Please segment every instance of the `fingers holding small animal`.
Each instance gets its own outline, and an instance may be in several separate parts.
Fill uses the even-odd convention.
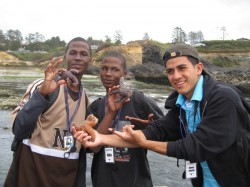
[[[78,70],[74,69],[69,70],[69,71],[62,69],[61,68],[58,72],[58,78],[57,76],[56,81],[63,80],[67,81],[68,82],[74,86],[78,86],[79,84],[79,82],[76,76],[79,72]]]
[[[59,59],[53,58],[49,64],[46,68],[45,70],[45,74],[44,81],[39,89],[39,92],[43,95],[47,95],[51,93],[61,84],[65,83],[65,81],[56,82],[54,79],[58,73],[58,69],[57,68],[60,63],[61,65],[62,59]]]
[[[122,102],[127,100],[132,94],[132,92],[131,85],[127,84],[125,84],[124,77],[121,77],[120,80],[119,86],[117,87],[113,87],[109,93],[109,95],[115,94],[117,97],[117,93],[119,97],[115,100],[118,102]]]
[[[83,147],[88,148],[95,148],[99,146],[100,144],[101,146],[101,141],[99,137],[99,133],[98,135],[97,131],[93,130],[91,134],[91,135],[87,132],[81,131],[77,131],[75,127],[76,126],[72,126],[72,133],[75,139],[81,143]],[[94,133],[94,137],[93,139],[93,135]]]
[[[61,59],[53,58],[50,62],[51,65],[53,70],[57,69],[59,65],[63,62],[63,59],[59,58]]]
[[[93,141],[91,139],[93,138],[86,133],[82,131],[78,131],[74,136],[83,146],[87,148],[88,146],[88,142]]]
[[[91,114],[87,116],[86,120],[81,124],[77,124],[73,123],[72,126],[72,133],[74,136],[83,146],[87,147],[90,145],[88,144],[90,141],[94,142],[96,138],[96,134],[97,132],[93,129],[93,125],[94,126],[97,124],[98,120],[93,114]]]
[[[119,110],[124,104],[130,101],[130,98],[128,97],[121,99],[121,95],[118,90],[121,87],[119,86],[115,86],[111,88],[109,88],[108,93],[108,108],[109,110],[114,112],[115,111]]]
[[[53,58],[50,62],[48,66],[46,67],[45,72],[45,80],[53,80],[57,74],[58,73],[58,69],[57,69],[59,65],[63,62],[63,59],[61,59]]]

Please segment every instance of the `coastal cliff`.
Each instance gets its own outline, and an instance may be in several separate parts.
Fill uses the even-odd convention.
[[[94,51],[92,57],[92,62],[88,70],[87,74],[98,75],[99,73],[99,68],[101,61],[103,57],[108,51],[113,50],[121,52],[125,56],[127,60],[127,68],[129,72],[128,78],[133,78],[137,80],[146,82],[150,83],[161,84],[165,84],[169,85],[168,81],[165,74],[165,69],[161,62],[162,62],[162,56],[164,52],[164,48],[166,48],[171,44],[165,44],[164,46],[156,44],[152,44],[152,42],[144,41],[135,41],[127,43],[126,45],[116,45],[108,44],[101,46]],[[250,51],[240,52],[206,52],[203,48],[200,52],[198,47],[201,58],[202,63],[203,62],[206,69],[214,78],[220,81],[234,84],[236,86],[242,91],[242,93],[248,96],[250,95]],[[10,54],[6,52],[0,52],[0,66],[7,68],[31,66],[43,68],[50,62],[48,61],[37,63],[29,61],[25,61],[21,60]],[[228,67],[220,67],[215,64],[216,59],[221,61]],[[231,64],[228,66],[226,65]]]
[[[169,83],[164,72],[165,72],[165,68],[162,64],[162,60],[163,50],[160,46],[151,44],[146,42],[131,42],[126,45],[114,46],[107,46],[101,49],[96,51],[95,55],[92,60],[94,67],[98,67],[100,64],[102,58],[107,51],[111,50],[115,50],[121,52],[126,58],[130,77],[134,78],[138,80],[150,83],[161,84],[165,84],[169,85]],[[209,53],[203,52],[199,52],[202,61],[206,69],[215,79],[219,81],[233,84],[241,90],[243,94],[249,97],[250,95],[250,52],[246,51],[247,52],[215,52]],[[224,63],[225,67],[220,67],[215,65],[218,60],[222,63]],[[94,68],[90,68],[90,73],[95,74]]]

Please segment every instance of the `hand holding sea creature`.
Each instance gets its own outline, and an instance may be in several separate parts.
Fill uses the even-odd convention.
[[[80,72],[79,71],[75,69],[72,69],[68,71],[59,71],[58,73],[59,77],[55,80],[57,81],[63,79],[67,81],[67,79],[69,79],[75,87],[76,86],[80,83],[79,82],[75,75],[76,75]]]
[[[90,135],[91,136],[93,141],[95,140],[95,132],[93,128],[96,124],[97,124],[98,120],[93,114],[89,114],[91,115],[88,115],[85,121],[81,124],[75,124],[75,127],[76,131],[83,131]]]
[[[125,100],[131,96],[132,94],[131,86],[130,85],[126,85],[124,81],[124,77],[121,77],[120,80],[120,85],[119,83],[120,88],[116,90],[111,91],[110,95],[111,94],[119,94],[120,96],[120,98],[115,101],[120,102],[121,102]]]

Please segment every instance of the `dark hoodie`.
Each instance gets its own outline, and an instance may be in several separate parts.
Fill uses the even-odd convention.
[[[169,110],[167,114],[160,119],[155,121],[144,130],[143,131],[147,139],[159,141],[168,141],[167,156],[183,159],[198,163],[206,160],[210,169],[220,186],[250,186],[250,175],[246,169],[249,168],[250,160],[249,144],[250,142],[250,109],[249,105],[240,94],[240,91],[232,85],[227,85],[217,82],[207,74],[204,74],[203,94],[203,98],[200,104],[201,115],[202,119],[197,129],[194,133],[186,135],[183,139],[181,135],[179,116],[180,114],[180,108],[175,105],[178,95],[176,91],[171,94],[166,101],[165,108]],[[199,168],[199,177],[191,182],[195,186],[202,186],[203,181],[200,165]],[[182,111],[182,119],[185,124],[185,111]]]

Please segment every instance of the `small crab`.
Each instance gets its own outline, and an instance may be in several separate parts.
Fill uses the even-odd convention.
[[[120,102],[121,102],[130,97],[132,94],[131,86],[130,85],[126,85],[124,81],[124,77],[121,77],[120,80],[120,84],[119,82],[120,87],[119,89],[111,91],[110,95],[111,94],[119,94],[120,96],[120,98],[115,101]]]
[[[75,85],[75,86],[79,84],[79,82],[75,75],[79,73],[79,71],[75,69],[72,69],[68,71],[59,71],[58,75],[60,76],[55,80],[57,81],[63,79],[65,80],[70,79],[73,85]]]
[[[83,131],[90,135],[92,137],[92,141],[96,140],[95,139],[95,133],[93,127],[97,124],[98,120],[93,114],[89,114],[91,115],[88,115],[85,121],[81,124],[75,124],[75,129],[78,131]]]

